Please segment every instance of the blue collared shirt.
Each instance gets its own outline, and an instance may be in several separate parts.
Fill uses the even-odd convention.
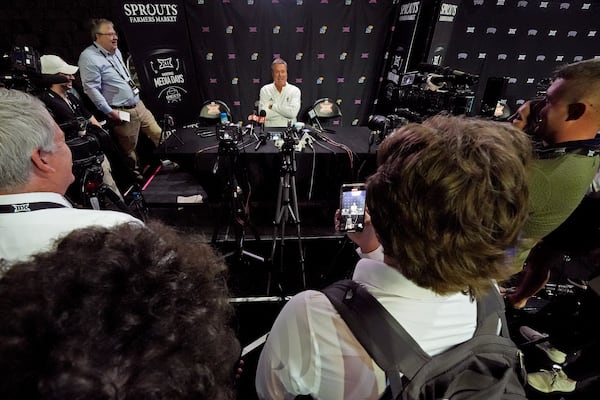
[[[95,44],[87,47],[80,55],[78,63],[81,79],[84,91],[99,110],[105,114],[111,113],[112,109],[111,105],[118,106],[133,106],[139,102],[139,95],[135,94],[132,89],[128,84],[129,74],[125,67],[120,50],[116,49],[115,53],[111,54],[99,45]]]

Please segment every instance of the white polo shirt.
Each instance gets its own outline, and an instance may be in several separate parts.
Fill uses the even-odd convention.
[[[63,196],[56,193],[42,192],[17,194],[0,195],[0,205],[3,209],[0,213],[0,259],[11,261],[24,261],[33,254],[51,249],[55,241],[76,229],[97,225],[107,227],[129,222],[143,224],[143,222],[128,214],[120,212],[107,210],[75,209]],[[35,211],[36,206],[43,207]]]
[[[324,294],[313,290],[306,290],[294,296],[284,307],[274,323],[259,359],[256,375],[256,389],[260,399],[292,399],[299,394],[310,394],[314,398],[323,400],[356,399],[378,399],[385,389],[386,383],[384,372],[375,364],[351,332]],[[442,296],[412,283],[396,270],[377,260],[371,259],[361,259],[356,266],[353,279],[364,284],[370,293],[385,307],[428,354],[435,355],[471,338],[476,328],[477,305],[468,296],[461,293],[446,296]]]

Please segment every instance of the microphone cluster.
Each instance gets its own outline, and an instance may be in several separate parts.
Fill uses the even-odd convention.
[[[248,121],[261,125],[263,128],[266,121],[266,112],[265,110],[261,110],[258,116],[254,113],[248,117]]]

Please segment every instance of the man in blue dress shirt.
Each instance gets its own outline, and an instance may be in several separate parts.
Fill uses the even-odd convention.
[[[138,168],[136,149],[140,130],[151,139],[155,146],[159,144],[162,130],[152,114],[144,105],[139,96],[139,89],[134,83],[126,66],[118,46],[118,36],[111,21],[104,19],[93,19],[91,26],[91,34],[94,42],[81,53],[78,63],[84,91],[95,105],[99,111],[105,114],[122,151],[129,159],[134,170]]]

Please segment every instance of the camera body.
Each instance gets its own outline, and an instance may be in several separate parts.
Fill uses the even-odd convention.
[[[239,151],[237,145],[242,139],[243,133],[241,127],[232,123],[222,124],[216,124],[216,136],[218,140],[219,144],[218,150],[219,154],[237,154]]]
[[[230,141],[237,144],[242,138],[242,129],[238,125],[232,124],[216,124],[216,136],[219,141]]]

